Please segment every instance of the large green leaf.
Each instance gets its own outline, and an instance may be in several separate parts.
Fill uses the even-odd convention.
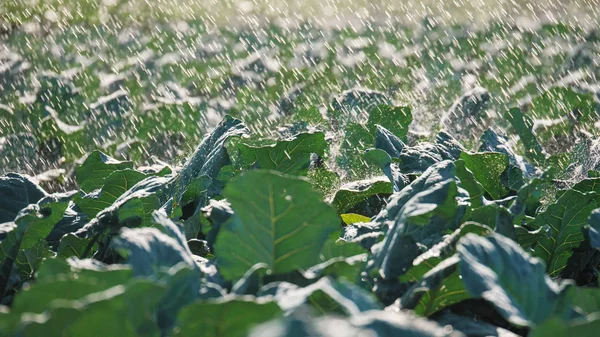
[[[46,319],[36,319],[36,316],[30,316],[23,319],[21,325],[22,335],[29,336],[43,335],[48,336],[79,336],[88,334],[92,331],[101,335],[130,336],[160,336],[160,331],[153,317],[153,310],[164,294],[166,289],[165,285],[155,283],[149,280],[136,279],[125,286],[117,286],[98,293],[91,294],[78,300],[68,301],[57,301],[52,303],[43,316]],[[108,319],[113,324],[106,324]]]
[[[400,281],[413,283],[418,282],[422,279],[424,275],[430,271],[441,262],[444,261],[452,256],[456,253],[456,246],[461,238],[470,233],[482,236],[489,235],[493,231],[487,226],[472,222],[466,222],[458,229],[451,234],[447,236],[440,242],[431,247],[431,248],[417,257],[413,262],[413,266],[403,275],[399,279]]]
[[[376,144],[377,130],[381,125],[386,125],[387,131],[402,139],[406,139],[408,128],[412,121],[411,109],[408,107],[396,107],[385,105],[379,105],[368,110],[368,120],[364,123],[349,123],[344,130],[344,138],[340,146],[340,153],[337,160],[338,164],[349,173],[352,178],[363,177],[369,173],[370,168],[364,160],[363,155],[364,151]]]
[[[432,283],[430,290],[424,294],[414,309],[417,314],[428,317],[444,309],[462,301],[469,299],[471,296],[466,289],[462,280],[458,272],[455,271],[444,278],[441,281],[437,286]]]
[[[550,225],[550,234],[548,238],[541,238],[535,248],[535,255],[541,258],[546,262],[548,275],[557,276],[566,266],[568,260],[573,253],[573,249],[578,247],[580,243],[585,239],[582,230],[587,221],[590,214],[597,206],[598,195],[595,193],[584,193],[574,190],[568,190],[557,200],[555,204],[549,205],[545,211],[537,215],[534,222],[530,224],[536,228],[546,225]]]
[[[435,319],[441,326],[450,326],[455,330],[463,333],[468,336],[473,337],[485,336],[486,337],[518,337],[519,335],[510,331],[491,324],[479,319],[476,317],[469,317],[457,315],[450,312],[446,312],[440,316],[442,317]]]
[[[57,250],[57,255],[63,258],[75,257],[81,259],[89,257],[90,253],[95,252],[98,248],[98,243],[91,239],[81,238],[69,233],[63,236],[60,240]]]
[[[348,257],[357,255],[365,253],[365,249],[357,242],[350,242],[346,241],[334,232],[328,239],[324,244],[321,253],[321,260],[325,261],[336,258],[341,257]]]
[[[543,262],[530,256],[511,240],[496,234],[484,238],[469,233],[459,242],[458,251],[460,259],[459,267],[462,280],[470,294],[476,298],[482,298],[491,303],[506,320],[518,326],[536,326],[553,316],[564,314],[570,308],[565,308],[562,299],[565,293],[565,287],[556,283],[546,275]]]
[[[597,135],[594,124],[598,120],[600,109],[600,103],[596,95],[591,92],[583,92],[564,85],[556,85],[545,89],[538,95],[531,99],[528,114],[536,120],[555,121],[559,121],[559,123],[551,123],[548,126],[543,124],[536,128],[536,134],[546,147],[549,142],[562,142],[557,145],[559,149],[568,149],[573,143],[574,135],[573,130],[577,127]]]
[[[10,279],[15,267],[19,270],[24,278],[28,278],[35,269],[48,249],[44,239],[51,232],[54,225],[61,220],[68,205],[68,202],[57,202],[38,206],[37,204],[31,205],[21,211],[15,220],[15,223],[8,228],[4,228],[6,237],[0,243],[0,260],[2,263],[2,269],[0,272],[0,296],[4,294],[10,285]]]
[[[133,169],[133,163],[129,161],[119,161],[97,150],[89,154],[85,161],[75,169],[76,178],[81,190],[87,193],[91,192],[102,187],[106,178],[112,173],[119,170],[129,169]]]
[[[289,140],[279,140],[275,145],[257,147],[242,143],[238,143],[228,148],[228,152],[232,155],[237,149],[238,158],[234,161],[235,165],[241,168],[248,168],[252,166],[262,169],[275,170],[284,173],[294,175],[306,175],[311,161],[311,154],[316,154],[322,157],[326,147],[325,136],[321,131],[314,133],[302,133]]]
[[[0,177],[0,223],[9,222],[13,221],[21,210],[31,204],[34,204],[47,195],[47,193],[28,177],[13,173],[8,174]]]
[[[179,263],[183,263],[192,270],[198,270],[196,263],[187,243],[181,227],[168,218],[164,211],[155,211],[153,214],[153,220],[154,226],[151,228],[123,228],[118,237],[113,240],[113,248],[122,253],[126,260],[132,267],[134,274],[139,275],[151,276],[155,274],[162,268],[169,268]]]
[[[364,336],[381,337],[396,336],[419,337],[465,337],[462,333],[441,327],[437,323],[402,312],[378,311],[370,311],[345,319],[334,316],[326,316],[316,319],[307,315],[304,311],[300,311],[284,318],[265,323],[251,330],[249,337],[333,337],[337,336],[356,337]]]
[[[381,125],[377,125],[376,128],[375,144],[375,148],[381,150],[385,152],[392,158],[399,158],[402,152],[407,145],[397,136],[387,129]]]
[[[486,225],[494,229],[498,233],[503,235],[517,242],[517,235],[513,221],[513,215],[505,208],[495,204],[489,204],[484,206],[474,209],[471,214],[470,220]]]
[[[482,124],[484,124],[486,117],[486,111],[491,100],[491,94],[484,88],[480,87],[476,87],[468,90],[454,102],[447,112],[441,117],[441,124],[445,130],[456,136],[459,136],[463,139],[469,139],[475,133],[481,132]]]
[[[168,196],[165,192],[168,187],[169,180],[151,177],[141,181],[120,197],[115,202],[111,207],[104,210],[115,210],[117,215],[118,224],[130,224],[130,226],[134,226],[138,224],[148,225],[150,221],[151,215],[154,211],[158,209],[165,203]],[[100,215],[96,218],[102,218]]]
[[[408,146],[400,139],[394,135],[384,127],[378,125],[375,141],[375,147],[385,151],[394,159],[402,173],[409,174],[421,174],[434,164],[447,160],[453,160],[458,159],[461,154],[465,149],[450,135],[444,132],[440,132],[436,137],[434,143],[425,142],[419,143],[414,146]]]
[[[212,301],[202,301],[194,303],[182,309],[178,317],[176,332],[172,335],[178,336],[235,337],[241,337],[246,336],[249,330],[256,325],[260,324],[281,315],[281,310],[275,302],[263,299],[256,299],[252,297],[233,297],[230,298]]]
[[[213,131],[205,136],[194,152],[179,172],[177,179],[177,196],[176,201],[179,202],[181,197],[195,179],[205,176],[209,178],[213,181],[217,180],[218,175],[222,167],[229,164],[230,160],[225,147],[226,142],[229,137],[245,135],[248,131],[245,125],[239,120],[227,115],[223,119],[215,128]]]
[[[536,135],[532,132],[533,124],[530,118],[526,115],[518,108],[514,108],[509,110],[505,117],[511,124],[513,128],[521,140],[526,150],[525,155],[538,165],[544,164],[546,157],[542,147],[538,141]]]
[[[333,209],[321,200],[317,193],[313,191],[309,182],[270,171],[251,171],[244,173],[230,183],[225,189],[223,194],[232,205],[235,215],[220,229],[215,246],[216,255],[220,270],[225,278],[231,279],[243,276],[247,269],[260,262],[267,264],[273,273],[283,273],[302,268],[307,268],[319,262],[321,248],[331,232],[339,228],[341,221]]]
[[[525,249],[531,248],[532,246],[537,244],[539,240],[546,239],[550,238],[550,226],[546,225],[535,230],[529,230],[528,228],[521,226],[516,226],[514,227],[517,238],[516,242],[520,245]]]
[[[398,193],[394,193],[388,200],[388,205],[385,210],[381,212],[375,219],[379,222],[392,220],[396,218],[404,205],[417,194],[435,186],[437,184],[456,177],[456,166],[450,161],[442,161],[431,166],[421,175]]]
[[[448,179],[416,194],[406,202],[393,220],[392,224],[384,240],[373,256],[372,267],[376,267],[383,278],[392,279],[404,274],[412,264],[414,259],[425,249],[430,248],[437,243],[442,241],[444,232],[450,232],[457,229],[465,210],[465,206],[459,199],[459,193],[455,180]]]
[[[592,192],[600,193],[600,178],[589,178],[580,181],[571,187],[571,189],[578,191],[583,193]]]
[[[382,170],[385,175],[389,180],[392,184],[392,188],[393,192],[398,192],[410,183],[408,176],[400,172],[398,165],[387,152],[381,149],[377,149],[373,148],[367,150],[364,156],[366,160],[379,166]]]
[[[73,201],[78,205],[82,212],[93,218],[104,209],[111,206],[116,200],[128,190],[140,181],[146,178],[146,175],[140,172],[130,169],[125,169],[112,172],[111,174],[106,177],[100,189],[84,196],[76,196]]]
[[[400,308],[409,309],[413,310],[418,314],[424,316],[429,316],[445,307],[469,298],[470,296],[465,287],[457,271],[459,260],[457,257],[452,257],[441,262],[424,274],[420,280],[412,285],[400,299],[399,304]]]
[[[467,209],[468,203],[468,194],[457,186],[455,175],[456,168],[451,161],[443,161],[432,166],[419,177],[401,191],[395,194],[389,199],[387,208],[374,218],[375,223],[384,224],[389,228],[383,241],[372,249],[374,253],[369,264],[370,269],[375,270],[383,278],[391,280],[406,273],[412,265],[414,259],[425,251],[443,240],[443,235],[451,232],[458,228]]]
[[[302,296],[305,292],[306,302],[313,307],[316,314],[322,315],[337,314],[346,316],[351,315],[359,315],[365,312],[382,309],[382,305],[376,299],[372,294],[357,286],[345,280],[334,280],[328,277],[324,277],[314,284],[308,287],[299,290],[297,295],[292,293],[292,297]],[[278,298],[278,301],[289,302],[294,302],[294,300],[289,299],[283,298]],[[305,291],[312,289],[308,293]]]
[[[388,130],[401,139],[405,139],[408,133],[410,124],[412,123],[412,112],[410,106],[401,106],[379,105],[369,110],[369,117],[366,126],[373,138],[376,130],[376,125],[383,125]]]
[[[598,288],[584,287],[570,287],[568,291],[568,298],[569,302],[581,312],[588,314],[593,313],[600,312],[600,291]]]
[[[82,260],[74,259],[67,261],[60,259],[48,259],[42,263],[36,275],[36,282],[26,291],[21,293],[16,297],[12,308],[14,312],[21,313],[29,312],[41,314],[48,308],[52,301],[58,298],[65,300],[76,300],[97,292],[103,291],[126,282],[133,276],[131,270],[119,265],[109,266],[93,260]]]
[[[469,194],[470,200],[472,207],[478,207],[483,206],[485,199],[484,195],[485,191],[484,188],[478,180],[475,177],[472,171],[467,168],[464,160],[459,159],[454,162],[456,169],[456,175],[460,180],[460,186],[464,188]]]
[[[395,219],[396,223],[404,223],[402,233],[413,236],[419,243],[433,233],[435,227],[445,231],[457,229],[464,213],[464,203],[460,200],[461,196],[456,183],[454,180],[447,180],[429,189],[417,194],[403,205],[401,212]]]
[[[341,280],[346,280],[355,284],[359,284],[361,281],[361,273],[364,268],[367,257],[367,253],[347,257],[337,257],[318,264],[308,269],[301,274],[308,280],[318,279],[324,276],[328,276],[334,279]]]
[[[587,229],[590,245],[592,249],[600,250],[600,209],[595,209],[590,215],[588,219],[589,228]]]
[[[113,234],[117,234],[122,226],[127,226],[133,227],[143,225],[150,225],[152,221],[152,215],[154,211],[159,209],[167,202],[173,191],[172,184],[172,178],[166,177],[150,176],[137,183],[118,198],[111,206],[104,209],[96,215],[96,217],[75,233],[81,237],[90,237],[107,231]]]
[[[260,289],[267,281],[265,277],[269,272],[268,266],[263,263],[259,263],[254,266],[247,271],[243,277],[239,279],[234,282],[231,289],[231,293],[237,295],[253,295],[257,294]]]
[[[535,168],[530,163],[526,162],[524,158],[516,153],[511,147],[506,136],[502,136],[491,129],[487,129],[481,137],[481,145],[478,151],[481,152],[497,152],[505,154],[508,156],[511,168],[521,171],[523,175],[529,177],[535,173]]]
[[[323,277],[316,282],[305,287],[299,287],[293,284],[285,282],[271,283],[263,287],[258,293],[262,297],[272,295],[282,309],[287,313],[292,312],[303,305],[310,307],[315,315],[321,315],[336,314],[344,316],[360,315],[365,312],[373,310],[382,310],[381,304],[375,299],[373,295],[353,284],[345,280],[335,280],[329,277]]]
[[[96,300],[109,300],[111,296],[100,297],[104,291],[111,289],[116,290],[122,284],[131,279],[131,271],[118,265],[108,266],[94,260],[79,260],[75,259],[67,261],[55,258],[45,260],[36,273],[36,281],[25,291],[20,292],[15,299],[9,316],[0,320],[0,327],[3,332],[15,331],[20,324],[25,331],[35,331],[39,334],[38,326],[45,328],[52,326],[54,330],[43,332],[44,335],[58,336],[65,335],[71,322],[76,321],[79,317],[76,309],[87,305],[93,294],[97,294]],[[61,310],[71,313],[70,320],[62,315]],[[40,317],[44,315],[45,319],[36,321],[29,318],[34,317]],[[76,306],[72,301],[82,301]],[[68,311],[69,305],[74,311]],[[57,306],[63,309],[56,310]],[[31,335],[37,335],[32,332]]]
[[[509,161],[507,155],[501,153],[493,152],[471,153],[463,152],[459,157],[465,162],[465,167],[471,171],[476,179],[484,189],[487,194],[494,200],[500,199],[505,196],[508,191],[502,186],[500,177],[504,171],[508,168]]]
[[[371,179],[356,181],[342,185],[336,192],[331,203],[340,214],[348,212],[357,205],[379,195],[384,197],[392,193],[392,184],[383,177],[376,177]]]
[[[150,276],[156,273],[161,267],[168,268],[182,262],[191,267],[196,266],[191,254],[186,246],[182,247],[177,240],[155,228],[139,228],[133,229],[127,228],[123,228],[119,236],[113,240],[114,248],[127,258],[127,262],[131,265],[136,275],[143,275]]]
[[[366,115],[368,115],[369,111],[380,105],[392,103],[391,102],[390,98],[384,93],[373,90],[359,88],[347,90],[337,95],[331,100],[330,107],[328,112],[333,122],[341,126],[343,126],[350,121],[355,121]]]
[[[222,284],[221,279],[216,277],[216,270],[209,271],[212,275],[207,274],[201,275],[196,268],[190,268],[188,265],[180,264],[175,267],[170,268],[165,275],[160,281],[168,286],[166,293],[156,307],[156,318],[164,336],[168,330],[169,332],[176,322],[180,309],[198,299],[210,299],[224,296],[225,292],[217,282]],[[208,271],[207,268],[203,270]]]
[[[127,335],[130,327],[141,319],[147,326],[140,329],[139,334],[146,335],[145,329],[155,330],[170,331],[180,308],[200,297],[207,298],[214,296],[215,292],[203,286],[204,280],[200,278],[199,272],[182,264],[157,270],[147,277],[132,277],[132,271],[121,265],[106,265],[96,260],[86,260],[70,259],[66,262],[60,259],[50,259],[44,263],[37,274],[36,283],[25,293],[21,293],[15,301],[13,314],[18,315],[28,312],[47,315],[47,319],[36,322],[28,322],[23,315],[20,323],[27,325],[27,329],[40,329],[48,324],[56,327],[56,335],[72,335],[66,332],[77,325],[79,330],[86,327],[85,323],[78,323],[82,316],[94,315],[93,303],[105,301],[107,306],[111,307],[113,311],[101,311],[97,314],[117,318],[117,313],[125,322],[115,327]],[[140,270],[139,262],[144,258],[138,258],[138,262],[132,263],[139,276]],[[126,296],[125,305],[113,296]],[[66,313],[70,313],[72,319],[67,321]],[[217,296],[221,296],[222,292],[216,291]],[[66,309],[70,310],[63,314]],[[98,330],[104,331],[103,327]],[[129,297],[135,294],[134,298]]]
[[[596,337],[600,328],[600,313],[594,313],[581,318],[570,320],[564,320],[556,318],[550,320],[532,330],[528,337],[556,337],[571,336],[569,335],[580,337]]]
[[[56,223],[49,235],[45,239],[54,251],[58,247],[61,239],[64,235],[73,233],[83,227],[89,221],[89,217],[85,214],[79,211],[79,207],[72,202],[69,202],[70,197],[63,199],[58,199],[69,203],[69,205],[60,221]],[[79,195],[78,192],[75,196]]]
[[[513,216],[516,223],[520,223],[520,220],[524,220],[526,216],[531,216],[535,214],[540,206],[544,188],[549,184],[543,180],[538,178],[534,178],[518,190],[516,198],[510,206],[510,211]]]

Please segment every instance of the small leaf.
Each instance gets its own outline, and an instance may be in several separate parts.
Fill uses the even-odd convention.
[[[354,223],[363,222],[369,222],[370,218],[358,214],[352,213],[346,213],[340,215],[342,219],[342,220],[346,225],[350,225]]]

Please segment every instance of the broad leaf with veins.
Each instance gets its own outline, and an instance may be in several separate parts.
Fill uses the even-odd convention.
[[[313,191],[309,182],[274,172],[257,170],[244,173],[230,183],[224,190],[224,195],[229,200],[235,213],[220,230],[215,245],[215,252],[220,271],[227,280],[240,277],[250,268],[258,263],[265,263],[273,273],[284,273],[312,266],[320,261],[319,256],[322,246],[332,232],[339,228],[341,221],[334,210],[320,199],[318,193]]]

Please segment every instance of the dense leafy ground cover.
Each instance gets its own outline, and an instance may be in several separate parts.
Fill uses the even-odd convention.
[[[277,25],[251,30],[215,30],[194,22],[137,29],[106,25],[93,30],[72,26],[45,30],[28,25],[3,36],[0,75],[0,167],[9,174],[0,177],[0,334],[30,336],[490,336],[596,336],[600,322],[600,293],[597,269],[600,263],[600,176],[597,146],[599,102],[600,41],[597,33],[558,23],[524,27],[491,24],[483,29],[438,26],[427,20],[420,28],[368,26],[361,29],[318,29],[308,24],[293,28]]]

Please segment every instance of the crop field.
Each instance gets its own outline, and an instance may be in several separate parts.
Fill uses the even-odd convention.
[[[487,7],[490,2],[438,6],[411,0],[398,9],[384,1],[317,2],[271,6],[268,1],[86,1],[34,1],[25,9],[22,2],[9,0],[0,4],[0,336],[77,336],[376,337],[398,336],[431,337],[598,337],[600,326],[600,19],[595,2],[512,2],[504,7]],[[514,14],[528,9],[528,17]]]

